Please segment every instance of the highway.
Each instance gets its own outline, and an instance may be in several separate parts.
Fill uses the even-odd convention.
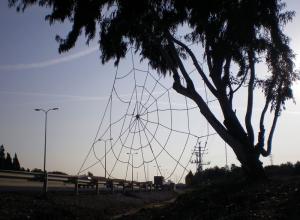
[[[28,191],[36,191],[34,192],[42,191],[43,183],[38,181],[26,180],[27,179],[0,178],[0,192],[7,192]],[[48,191],[74,191],[74,184],[69,183],[65,183],[57,181],[49,181],[48,184]]]
[[[0,171],[0,193],[3,192],[42,192],[43,185],[42,178],[41,174],[23,172],[5,171]],[[48,176],[48,191],[51,192],[59,191],[60,192],[75,192],[75,186],[74,182],[68,181],[73,177],[62,175],[52,175],[52,174]],[[90,184],[92,181],[92,179],[80,179],[78,184],[82,186],[78,190],[79,193],[85,192],[96,192],[96,188],[95,185]],[[108,188],[106,188],[104,182],[99,182],[99,192],[103,193],[104,192],[108,192],[111,190]],[[123,191],[123,187],[117,184],[118,182],[114,185],[114,191]],[[137,191],[140,189],[136,186],[134,186],[134,190]],[[131,188],[125,188],[126,191],[131,190]]]

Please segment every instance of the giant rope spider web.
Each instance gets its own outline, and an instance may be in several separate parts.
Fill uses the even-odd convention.
[[[207,145],[208,137],[215,134],[210,132],[207,121],[201,115],[197,106],[185,97],[176,93],[172,88],[172,82],[168,78],[158,74],[147,65],[137,66],[142,62],[137,62],[131,49],[131,63],[125,65],[129,70],[125,70],[119,66],[116,71],[112,88],[106,107],[93,142],[78,172],[78,175],[90,170],[96,171],[100,170],[102,176],[106,175],[108,178],[130,180],[134,169],[136,176],[135,180],[146,181],[151,180],[151,176],[157,175],[164,176],[166,180],[172,180],[175,182],[180,182],[190,169],[191,158],[193,149],[203,139]],[[206,100],[208,101],[205,85],[204,86]],[[199,125],[194,127],[195,122]],[[142,174],[139,179],[138,174]]]

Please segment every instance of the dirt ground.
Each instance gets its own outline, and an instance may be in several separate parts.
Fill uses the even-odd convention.
[[[117,219],[123,215],[121,214],[133,214],[141,208],[151,204],[158,204],[159,202],[173,199],[177,195],[173,192],[132,192],[94,195],[92,194],[83,194],[76,196],[71,193],[66,193],[52,192],[48,194],[47,198],[43,198],[40,194],[31,192],[5,193],[0,193],[0,219],[6,220],[11,219],[57,219],[55,220],[65,219]]]
[[[214,219],[230,220],[234,219],[239,220],[257,219],[262,220],[300,220],[300,177],[270,179],[269,181],[260,183],[239,182],[221,182],[204,184],[178,197],[175,202],[163,207],[143,209],[131,216],[124,216],[121,220],[135,220],[139,219],[146,220],[154,219],[187,220],[185,219],[200,220]]]
[[[194,188],[188,190],[181,194],[170,192],[151,192],[144,193],[140,192],[132,193],[134,192],[95,195],[89,194],[80,194],[78,197],[70,193],[63,193],[53,192],[49,194],[47,199],[41,197],[40,195],[32,193],[0,193],[0,219],[98,219],[146,220],[167,219],[173,220],[180,219],[184,220],[189,219],[197,220],[212,219],[235,219],[240,220],[255,219],[272,219],[300,220],[300,176],[296,177],[272,179],[266,182],[252,184],[246,181],[239,181],[233,182],[228,180],[217,182],[207,182]]]

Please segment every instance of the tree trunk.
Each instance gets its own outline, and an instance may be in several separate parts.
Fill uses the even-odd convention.
[[[248,180],[253,181],[262,181],[267,180],[267,177],[265,173],[264,169],[257,153],[255,152],[254,147],[246,146],[240,146],[242,145],[238,146],[232,147],[237,157],[237,158],[240,162],[243,170]],[[234,149],[239,148],[238,152]]]
[[[240,126],[231,126],[232,121],[229,120],[231,123],[226,123],[225,128],[220,122],[211,111],[208,106],[199,94],[194,89],[193,85],[188,88],[183,87],[180,82],[178,74],[175,70],[173,75],[174,81],[173,87],[176,92],[190,98],[195,101],[198,106],[200,111],[209,123],[225,142],[232,148],[241,164],[247,178],[254,181],[261,180],[266,180],[266,176],[260,160],[258,152],[256,152],[254,147],[246,143],[249,143],[247,135],[243,132],[241,132],[242,128],[240,129],[236,129]]]

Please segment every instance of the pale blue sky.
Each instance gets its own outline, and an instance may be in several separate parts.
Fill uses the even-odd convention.
[[[47,164],[48,170],[59,170],[74,174],[78,171],[86,153],[91,145],[110,93],[116,69],[111,62],[102,66],[99,59],[100,55],[95,40],[87,48],[82,37],[77,43],[76,47],[68,53],[59,55],[57,51],[58,46],[55,40],[55,34],[64,34],[70,28],[69,24],[57,24],[51,27],[43,19],[46,13],[45,9],[35,8],[28,9],[24,14],[16,13],[14,9],[8,9],[6,1],[0,1],[0,25],[1,29],[0,46],[0,144],[4,144],[7,151],[12,154],[16,152],[22,165],[26,168],[42,167],[43,143],[43,123],[44,117],[43,113],[32,111],[36,108],[43,108],[60,107],[59,111],[49,113],[48,142],[48,159]],[[295,86],[294,92],[297,106],[290,101],[287,105],[287,109],[280,118],[274,140],[274,162],[279,163],[290,161],[294,162],[300,159],[300,137],[297,129],[300,123],[300,85]],[[288,7],[298,13],[291,24],[287,26],[286,30],[291,39],[291,46],[296,54],[300,54],[300,4],[298,0],[287,0]],[[209,153],[207,157],[212,166],[216,165],[223,166],[225,162],[224,155],[224,144],[216,137],[211,139],[211,145],[208,149]],[[237,163],[234,156],[230,150],[229,155],[229,163]],[[150,172],[155,173],[155,168],[150,165]],[[300,61],[299,55],[296,64],[299,68]],[[169,170],[168,164],[164,164],[164,169]],[[129,69],[125,63],[123,72]],[[269,159],[265,159],[265,164],[269,163]],[[194,165],[189,167],[194,170]]]

